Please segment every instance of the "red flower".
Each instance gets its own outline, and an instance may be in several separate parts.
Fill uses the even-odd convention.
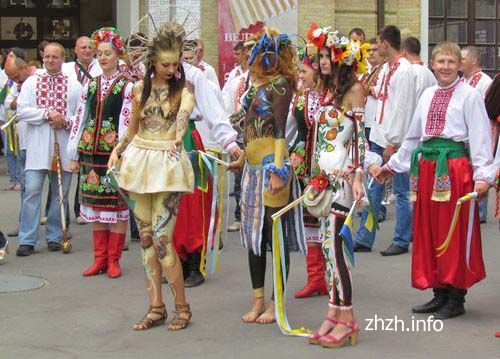
[[[332,62],[338,62],[342,59],[343,55],[343,50],[340,48],[336,48],[332,51],[331,58]]]
[[[319,26],[315,23],[313,23],[309,31],[307,36],[310,42],[318,48],[322,48],[324,46],[326,39],[326,34],[323,32],[321,32],[321,35],[317,37],[313,36],[315,35],[313,34],[315,30],[319,29]]]
[[[312,185],[315,190],[320,191],[321,191],[327,188],[329,184],[329,181],[328,176],[325,175],[327,174],[321,173],[315,177],[311,182]]]

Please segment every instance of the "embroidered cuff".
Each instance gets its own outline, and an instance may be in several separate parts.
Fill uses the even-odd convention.
[[[271,164],[268,169],[269,171],[270,172],[276,174],[286,183],[288,182],[288,180],[290,173],[290,167],[286,165],[285,165],[282,167],[281,168],[276,166],[273,164]]]

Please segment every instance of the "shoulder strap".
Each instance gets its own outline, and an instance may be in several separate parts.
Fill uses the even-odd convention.
[[[83,72],[84,76],[85,76],[89,79],[92,79],[92,77],[88,71],[77,61],[75,61],[76,65],[78,66],[79,70]]]

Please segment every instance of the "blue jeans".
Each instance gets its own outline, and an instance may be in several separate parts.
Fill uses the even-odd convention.
[[[7,140],[5,148],[6,150],[7,163],[9,175],[10,183],[12,183],[16,184],[21,183],[21,170],[19,165],[19,161],[15,154],[10,150],[9,141]]]
[[[395,208],[396,216],[396,224],[393,235],[393,244],[397,245],[404,248],[408,248],[412,235],[412,204],[409,198],[409,177],[408,173],[396,173],[393,177],[393,190],[396,197],[396,204]],[[370,232],[364,227],[365,222],[368,214],[367,211],[363,211],[360,226],[356,234],[355,243],[371,248],[375,240],[376,231]],[[368,190],[372,200],[373,209],[375,213],[375,220],[377,219],[381,206],[385,191],[385,186],[374,181]],[[375,153],[382,155],[384,149],[373,142],[371,149]]]
[[[25,170],[25,189],[19,234],[19,243],[22,245],[30,245],[35,246],[37,242],[40,224],[41,210],[41,200],[44,182],[47,175],[49,176],[49,182],[52,193],[50,208],[46,225],[46,241],[60,243],[62,236],[60,204],[59,193],[57,181],[57,174],[46,170]],[[63,188],[63,196],[65,204],[67,205],[69,188],[71,183],[72,173],[68,172],[63,172],[62,176]]]
[[[20,180],[21,178],[21,192],[20,190],[21,196],[21,204],[19,216],[19,223],[21,220],[22,212],[24,196],[25,192],[25,176],[24,172],[26,160],[26,150],[19,150],[18,157],[20,171],[21,175]]]

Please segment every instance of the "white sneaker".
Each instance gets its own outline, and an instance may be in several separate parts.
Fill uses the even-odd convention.
[[[47,221],[47,217],[45,216],[41,218],[40,223],[41,225],[45,225]]]
[[[241,225],[242,224],[238,221],[235,221],[235,222],[227,227],[228,232],[235,232],[240,231]]]
[[[76,223],[80,225],[84,225],[88,223],[83,217],[79,216],[76,219]]]

